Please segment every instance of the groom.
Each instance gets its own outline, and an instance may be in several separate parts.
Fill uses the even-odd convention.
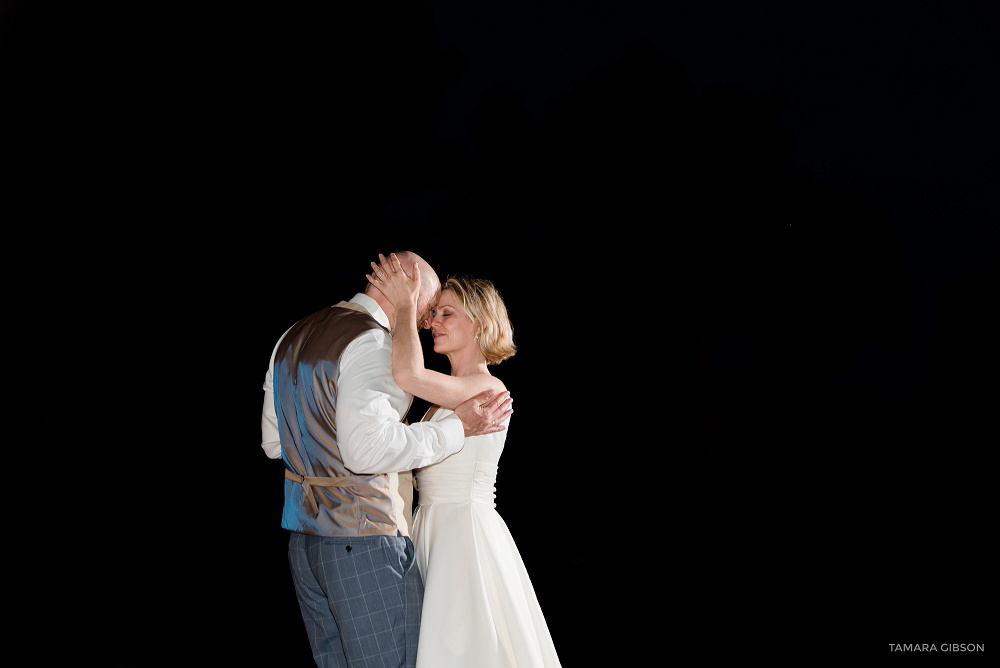
[[[293,581],[314,658],[319,667],[415,666],[423,589],[397,483],[397,473],[437,462],[463,448],[464,437],[496,432],[511,411],[509,393],[484,392],[459,405],[451,418],[408,425],[402,423],[412,398],[395,384],[391,370],[391,331],[395,324],[395,310],[375,287],[367,284],[365,292],[300,319],[278,341],[265,377],[262,419],[262,447],[270,458],[282,458],[286,468],[282,526],[289,531],[289,559]],[[425,329],[440,294],[440,280],[429,264],[412,252],[396,253],[408,274],[416,264],[423,273],[416,320]]]

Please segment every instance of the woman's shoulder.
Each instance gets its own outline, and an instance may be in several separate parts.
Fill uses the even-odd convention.
[[[488,373],[477,373],[462,377],[465,383],[465,391],[468,397],[474,396],[485,391],[492,389],[496,395],[507,390],[506,386],[501,380]]]
[[[507,389],[504,383],[498,378],[488,373],[480,374],[478,375],[482,376],[483,390],[492,389],[498,393],[505,391]]]

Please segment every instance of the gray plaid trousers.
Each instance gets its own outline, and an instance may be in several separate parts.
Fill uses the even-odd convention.
[[[411,668],[415,666],[423,592],[423,584],[415,561],[413,544],[408,536],[325,537],[290,532],[289,561],[298,601],[315,661],[320,668]]]

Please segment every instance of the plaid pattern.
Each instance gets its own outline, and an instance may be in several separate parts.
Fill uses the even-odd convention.
[[[423,584],[415,563],[413,544],[407,536],[325,537],[291,532],[289,544],[289,559],[294,585],[315,661],[322,668],[411,668],[415,665],[423,591]]]

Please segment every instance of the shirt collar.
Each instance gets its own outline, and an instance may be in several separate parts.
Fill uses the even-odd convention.
[[[388,317],[376,301],[370,297],[362,293],[357,293],[353,298],[348,301],[355,303],[365,308],[374,319],[381,325],[387,329],[390,329]]]

